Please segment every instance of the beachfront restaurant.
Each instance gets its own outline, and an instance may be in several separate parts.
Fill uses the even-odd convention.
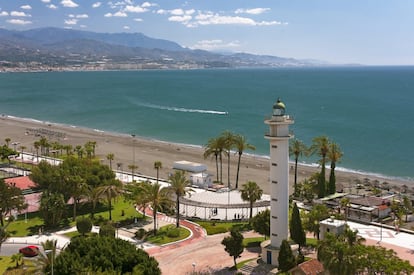
[[[204,164],[197,163],[184,160],[180,160],[182,161],[175,161],[173,164],[173,169],[184,171],[189,174],[189,179],[192,185],[198,188],[200,188],[207,189],[212,187],[213,186],[212,175],[208,173],[207,172],[207,166]]]

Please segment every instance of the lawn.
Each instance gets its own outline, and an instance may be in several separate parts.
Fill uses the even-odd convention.
[[[39,228],[43,226],[43,221],[39,212],[27,213],[27,220],[25,220],[25,214],[19,215],[15,221],[11,222],[7,229],[12,237],[20,237],[38,234]],[[112,205],[112,221],[122,223],[132,223],[136,218],[142,218],[142,215],[135,210],[132,202],[126,201],[120,196]],[[109,212],[106,204],[103,204],[96,209],[95,219],[102,221],[109,219]],[[90,216],[90,208],[86,205],[82,205],[78,211],[78,216]],[[75,226],[76,222],[72,220],[71,215],[66,225]],[[72,204],[67,209],[67,213],[71,214],[73,210]],[[61,228],[57,228],[54,230],[58,230]]]
[[[160,245],[161,245],[177,241],[182,240],[190,236],[190,231],[187,229],[182,227],[176,228],[176,226],[174,225],[168,225],[161,227],[157,232],[156,236],[150,235],[144,240],[153,244]]]
[[[31,274],[35,274],[36,270],[36,265],[34,261],[35,260],[24,259],[24,265],[20,265],[19,269],[15,269],[15,265],[16,265],[14,261],[12,261],[11,256],[1,256],[0,259],[0,274],[5,274],[3,275],[11,274],[15,275],[18,274],[22,274],[26,275]]]
[[[246,222],[227,222],[207,221],[203,221],[195,220],[197,221],[193,221],[198,224],[205,229],[208,235],[211,235],[223,233],[230,231],[231,231],[232,228],[237,229],[241,231],[246,231],[251,229],[248,223]]]
[[[251,238],[245,238],[243,239],[243,243],[244,247],[256,247],[260,246],[261,242],[263,242],[265,239],[265,237],[253,237]]]

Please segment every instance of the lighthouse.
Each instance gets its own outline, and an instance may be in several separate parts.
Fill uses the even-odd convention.
[[[264,137],[269,141],[270,147],[270,173],[269,178],[271,202],[270,205],[270,241],[262,243],[262,258],[266,263],[278,266],[278,256],[282,241],[288,239],[288,234],[289,189],[289,140],[292,136],[289,131],[289,126],[295,122],[289,116],[285,114],[286,108],[284,103],[279,99],[273,106],[272,116],[264,121],[269,127],[269,131]]]

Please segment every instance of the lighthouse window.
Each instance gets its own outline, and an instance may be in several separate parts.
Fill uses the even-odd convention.
[[[272,201],[276,201],[277,203],[278,199],[274,198],[272,198]]]
[[[277,237],[278,235],[279,234],[272,233],[272,237],[273,236]]]
[[[272,145],[272,148],[278,148],[278,146],[276,145]]]
[[[272,216],[272,219],[277,219],[277,216]]]
[[[277,166],[277,163],[272,163],[272,166]]]
[[[277,184],[279,182],[275,181],[272,181],[272,183]]]

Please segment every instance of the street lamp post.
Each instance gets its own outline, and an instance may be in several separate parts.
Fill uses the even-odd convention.
[[[131,135],[132,137],[132,141],[133,151],[132,149],[133,153],[133,168],[134,166],[133,170],[132,181],[134,181],[135,165],[135,136],[137,135],[133,134]]]

